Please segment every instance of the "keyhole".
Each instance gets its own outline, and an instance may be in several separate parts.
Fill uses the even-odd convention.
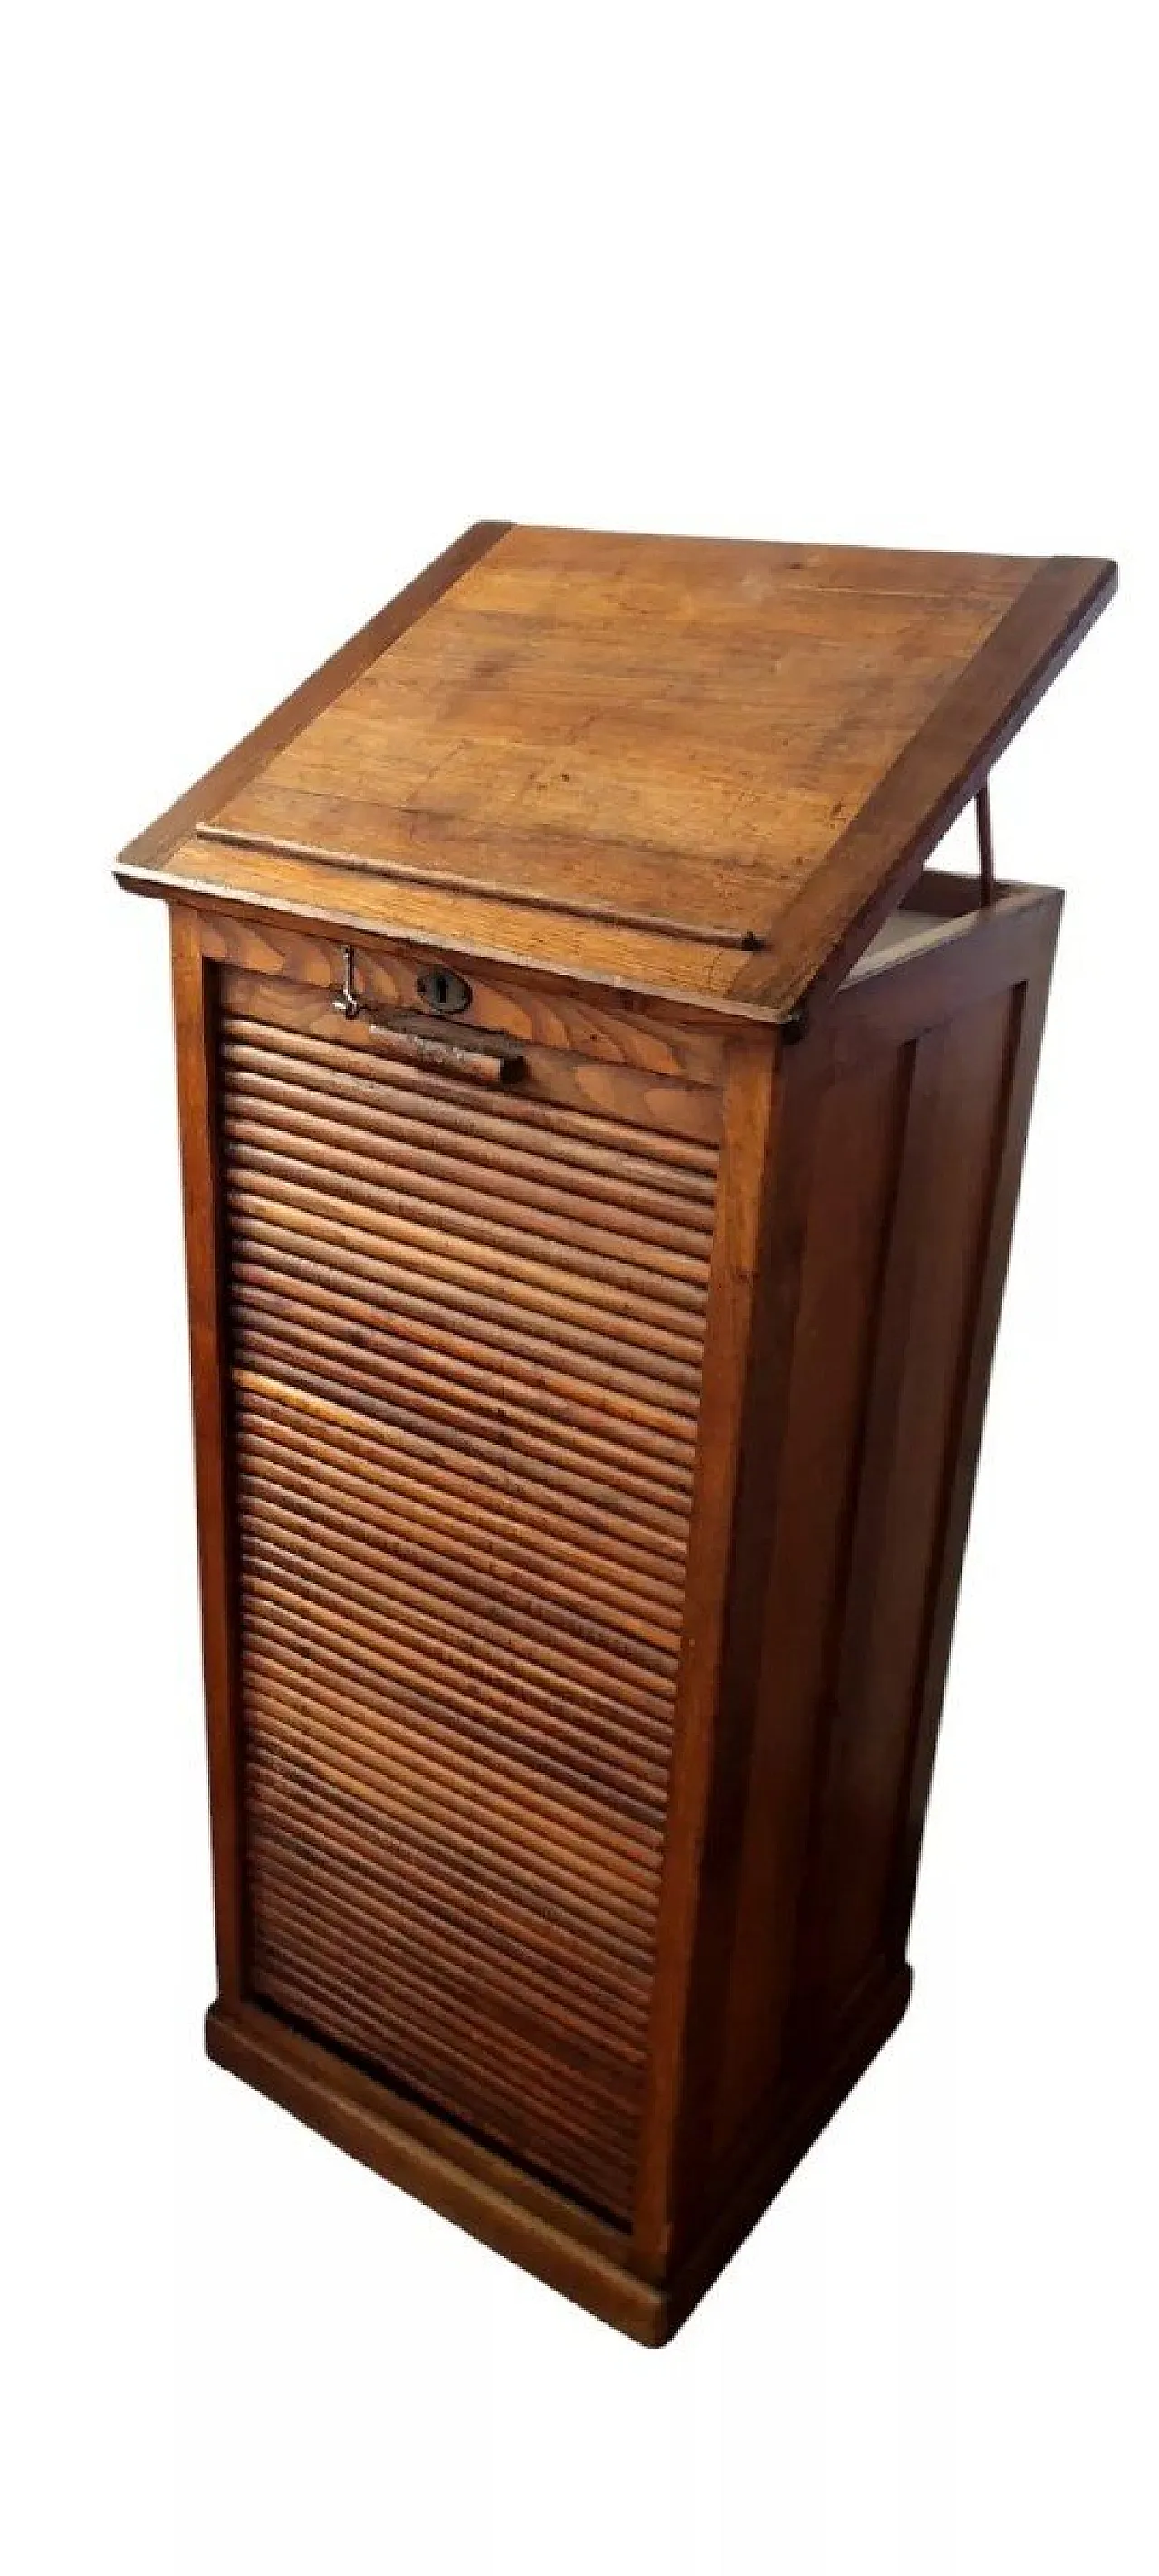
[[[456,1015],[468,1007],[472,997],[470,985],[452,970],[436,965],[426,970],[417,977],[417,992],[428,1008],[440,1015]]]

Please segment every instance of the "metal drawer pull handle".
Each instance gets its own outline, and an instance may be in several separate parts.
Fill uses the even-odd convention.
[[[460,1079],[492,1086],[507,1086],[519,1080],[526,1071],[525,1058],[511,1042],[501,1037],[462,1029],[435,1036],[429,1025],[410,1015],[368,1015],[366,1026],[382,1053]]]

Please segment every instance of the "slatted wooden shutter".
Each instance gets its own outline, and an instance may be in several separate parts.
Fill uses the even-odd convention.
[[[281,2011],[617,2218],[630,2214],[640,2116],[716,1174],[714,1148],[521,1093],[486,1097],[464,1083],[262,1016],[259,987],[235,977],[218,1027],[239,1519],[246,1854],[252,1990]]]

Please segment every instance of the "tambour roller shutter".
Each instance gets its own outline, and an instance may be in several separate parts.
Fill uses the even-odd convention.
[[[289,2017],[617,2218],[629,2215],[639,2129],[716,1176],[713,1147],[514,1091],[481,1096],[471,1084],[264,1018],[236,981],[219,1024],[219,1087],[237,1484],[248,1933],[252,1990]]]

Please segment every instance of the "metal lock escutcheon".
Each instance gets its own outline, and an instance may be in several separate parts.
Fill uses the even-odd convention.
[[[423,1004],[435,1014],[446,1017],[459,1015],[468,1008],[472,998],[472,989],[467,981],[449,968],[436,964],[420,972],[416,980],[416,991]]]

